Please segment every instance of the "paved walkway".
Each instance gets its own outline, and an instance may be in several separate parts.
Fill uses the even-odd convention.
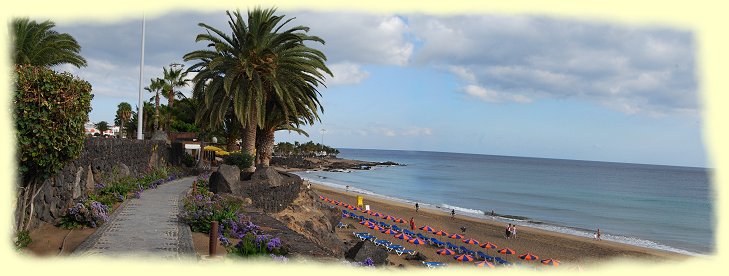
[[[189,227],[185,224],[178,222],[177,216],[182,208],[181,198],[191,186],[194,176],[160,184],[157,189],[145,190],[141,195],[140,199],[131,198],[124,202],[101,227],[77,248],[72,255],[83,256],[115,256],[128,255],[137,257],[144,256],[161,257],[167,259],[195,259],[195,253]]]

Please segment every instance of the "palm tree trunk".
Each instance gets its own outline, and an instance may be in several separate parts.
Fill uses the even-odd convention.
[[[265,129],[261,139],[260,151],[259,152],[261,164],[265,167],[270,166],[270,163],[274,146],[275,138],[275,128]]]
[[[251,115],[248,120],[246,127],[243,133],[242,141],[243,145],[243,149],[249,154],[255,157],[256,155],[256,150],[255,145],[256,139],[257,121],[256,116],[257,110],[254,104],[250,111],[249,111]],[[255,164],[247,169],[242,170],[248,172],[255,172]]]
[[[159,92],[157,92],[155,98],[155,114],[154,129],[155,131],[159,130],[159,103],[160,101],[159,96]]]

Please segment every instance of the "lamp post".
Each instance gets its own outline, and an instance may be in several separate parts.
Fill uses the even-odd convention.
[[[327,130],[322,128],[321,131],[322,136],[321,137],[321,150],[324,151],[324,135],[326,131]]]
[[[138,119],[137,130],[137,140],[144,140],[143,129],[143,112],[144,108],[142,96],[142,80],[143,76],[144,56],[144,47],[145,31],[146,19],[143,13],[142,35],[141,44],[141,53],[140,70],[138,98],[138,116],[137,121]]]

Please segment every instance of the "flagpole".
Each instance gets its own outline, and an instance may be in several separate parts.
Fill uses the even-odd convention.
[[[138,115],[137,138],[139,140],[144,140],[143,129],[143,111],[144,103],[142,97],[142,80],[143,76],[144,56],[144,49],[145,31],[146,19],[143,13],[142,35],[141,44],[141,52],[140,71],[138,92],[139,96],[138,97]]]

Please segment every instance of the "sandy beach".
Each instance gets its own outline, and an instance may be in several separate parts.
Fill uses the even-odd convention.
[[[370,205],[371,210],[407,220],[412,217],[416,223],[416,233],[422,233],[429,237],[435,237],[430,233],[424,233],[417,228],[424,225],[453,234],[462,234],[466,238],[472,238],[482,242],[491,242],[501,248],[507,247],[515,250],[517,254],[504,256],[491,249],[484,249],[474,245],[467,245],[460,241],[446,237],[438,238],[444,242],[450,242],[459,246],[463,245],[472,250],[503,258],[513,263],[523,263],[528,266],[544,266],[537,261],[523,261],[516,256],[529,252],[538,256],[540,260],[550,258],[559,260],[563,268],[575,268],[593,264],[627,259],[655,263],[671,260],[684,260],[690,257],[682,254],[645,248],[619,243],[576,236],[519,226],[516,238],[506,239],[503,232],[508,224],[493,220],[488,215],[483,219],[457,215],[453,219],[445,211],[421,209],[416,213],[414,207],[380,198],[364,195],[364,204]],[[435,253],[438,248],[432,245],[414,245],[367,228],[351,218],[343,218],[342,221],[351,225],[357,229],[338,229],[339,237],[344,240],[353,240],[352,232],[369,232],[380,238],[384,238],[422,253],[426,256],[428,261],[446,262],[456,266],[456,261],[450,256],[440,256]],[[355,205],[357,193],[347,191],[312,183],[312,188],[321,196]],[[405,260],[405,255],[390,254],[389,260],[395,264],[412,265],[423,265],[419,262]],[[409,228],[409,223],[396,223],[400,228]],[[466,226],[465,234],[459,229]],[[344,207],[336,206],[339,210]],[[385,223],[391,224],[392,220]]]

